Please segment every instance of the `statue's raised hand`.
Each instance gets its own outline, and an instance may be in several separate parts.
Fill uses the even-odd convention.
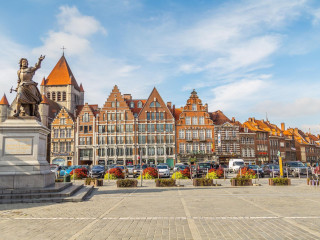
[[[42,56],[42,54],[39,58],[39,61],[41,61],[45,59],[45,55]]]

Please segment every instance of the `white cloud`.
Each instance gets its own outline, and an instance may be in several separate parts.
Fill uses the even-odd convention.
[[[60,12],[57,16],[58,27],[58,31],[50,30],[46,37],[42,38],[43,46],[38,47],[32,50],[34,54],[46,54],[48,58],[55,59],[61,54],[61,48],[62,46],[66,47],[69,56],[81,56],[92,49],[89,38],[92,34],[101,33],[105,35],[107,31],[102,26],[94,17],[82,15],[76,7],[62,6],[60,8]]]

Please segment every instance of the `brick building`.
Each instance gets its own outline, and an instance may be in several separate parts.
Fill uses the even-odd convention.
[[[203,105],[197,94],[196,90],[193,90],[185,106],[180,109],[176,109],[175,113],[176,119],[176,130],[177,162],[191,162],[198,161],[196,162],[214,160],[213,156],[214,150],[214,140],[213,136],[214,132],[214,125],[209,113],[207,104]]]

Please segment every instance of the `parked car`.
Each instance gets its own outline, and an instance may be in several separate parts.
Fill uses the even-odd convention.
[[[244,160],[242,159],[230,159],[229,162],[229,171],[238,172],[240,168],[244,167]]]
[[[133,177],[134,173],[134,170],[135,166],[133,165],[128,165],[126,166],[128,170],[128,175],[132,175]]]
[[[189,168],[189,166],[187,165],[182,164],[184,165],[179,165],[177,166],[177,170],[175,171],[181,171],[182,169],[182,171],[187,168]]]
[[[280,169],[278,164],[267,164],[262,167],[265,175],[267,175],[271,177],[274,176],[280,176]],[[283,173],[285,177],[286,175],[286,170],[287,169],[283,168]]]
[[[185,164],[181,163],[176,163],[173,169],[174,172],[177,171],[177,170],[179,166],[183,166]]]
[[[193,176],[197,177],[201,177],[207,174],[208,170],[212,168],[213,167],[211,163],[209,162],[201,162],[196,164],[195,172],[193,172]]]
[[[165,177],[169,178],[170,176],[170,168],[166,165],[158,165],[157,168],[159,176],[160,177]]]
[[[144,164],[145,165],[140,166],[142,165],[135,165],[134,172],[133,170],[134,175],[133,173],[134,177],[135,177],[139,176],[142,171],[148,167],[148,165]]]
[[[98,178],[103,178],[105,174],[105,166],[103,165],[93,165],[90,171],[90,176]]]
[[[309,173],[311,173],[311,172],[302,162],[298,161],[289,161],[284,163],[284,168],[287,169],[289,175],[292,175],[294,177],[298,177],[300,173],[300,175],[307,175],[307,172],[310,171]]]
[[[265,177],[264,176],[264,172],[262,168],[261,168],[257,165],[248,165],[247,168],[252,170],[261,178]]]

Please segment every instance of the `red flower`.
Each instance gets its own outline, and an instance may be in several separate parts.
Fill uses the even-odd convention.
[[[143,176],[146,174],[148,174],[154,178],[157,178],[158,176],[158,170],[152,167],[149,167],[143,170]]]
[[[72,170],[70,173],[70,175],[76,174],[75,175],[74,177],[77,179],[79,179],[86,178],[87,176],[88,170],[85,168],[79,168]]]
[[[240,177],[240,172],[241,172],[241,176],[254,176],[256,175],[255,171],[246,167],[242,168],[241,167],[241,171],[240,170],[237,176],[238,177]]]
[[[224,172],[223,168],[219,167],[221,168],[218,168],[217,170],[213,168],[211,169],[209,169],[208,173],[215,172],[218,178],[223,178],[224,176]]]
[[[124,176],[124,172],[123,174],[122,169],[117,167],[118,168],[113,168],[109,170],[109,174],[113,174],[114,176],[118,178],[122,178],[123,180]]]
[[[180,173],[185,177],[191,178],[191,174],[190,169],[191,168],[187,167],[183,170],[180,170]]]

